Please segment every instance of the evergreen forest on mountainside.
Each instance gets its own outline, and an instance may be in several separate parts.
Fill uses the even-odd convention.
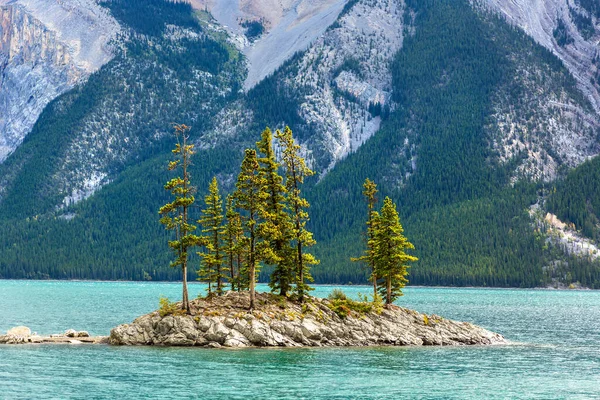
[[[180,279],[180,270],[169,268],[168,234],[158,222],[158,208],[169,199],[162,186],[169,179],[168,162],[173,137],[153,138],[156,130],[169,131],[173,122],[192,125],[191,140],[199,140],[210,116],[229,102],[241,102],[251,109],[255,118],[244,130],[217,143],[215,147],[198,147],[191,168],[192,183],[200,189],[197,198],[203,198],[214,175],[224,193],[232,193],[245,148],[254,145],[265,126],[289,125],[299,141],[311,133],[299,116],[299,94],[280,85],[281,72],[295,65],[298,55],[287,61],[283,67],[245,94],[239,91],[245,74],[241,55],[219,35],[207,34],[199,41],[168,42],[164,35],[170,23],[203,32],[189,5],[152,0],[147,12],[135,12],[147,1],[113,0],[105,4],[116,18],[139,35],[131,35],[124,50],[82,85],[51,102],[21,147],[0,166],[0,178],[5,189],[0,195],[0,278],[51,279],[168,280]],[[407,6],[415,12],[415,34],[406,38],[392,65],[394,100],[398,106],[385,116],[380,130],[355,152],[337,164],[323,179],[308,178],[303,192],[311,205],[308,226],[318,244],[310,250],[322,263],[311,268],[315,283],[367,284],[368,268],[349,260],[362,254],[365,242],[363,230],[367,212],[361,189],[366,177],[378,183],[377,209],[387,195],[397,204],[405,234],[415,246],[414,254],[420,260],[410,268],[409,283],[420,285],[531,287],[579,282],[588,287],[600,288],[600,264],[568,256],[549,245],[544,236],[535,230],[528,211],[549,188],[526,180],[513,185],[510,179],[520,156],[501,164],[490,147],[490,134],[485,128],[490,119],[492,93],[510,83],[518,73],[517,59],[526,59],[556,73],[555,85],[581,99],[574,80],[559,60],[520,31],[496,17],[477,12],[464,0],[407,0]],[[85,200],[57,210],[55,206],[65,195],[52,177],[76,131],[108,100],[140,113],[129,127],[129,157],[112,158],[110,183]],[[592,238],[599,239],[598,158],[570,172],[564,181],[558,182],[547,200],[548,209]],[[209,82],[194,84],[198,71],[210,72]],[[543,267],[559,259],[563,266],[550,272]],[[267,282],[271,269],[263,268],[258,281]],[[128,82],[136,93],[122,92],[123,82]],[[199,264],[199,257],[192,257],[191,264]],[[103,124],[116,124],[107,116]],[[173,73],[179,84],[171,86]],[[416,171],[410,165],[416,155]],[[403,146],[407,139],[414,147]],[[146,101],[150,97],[164,102]]]

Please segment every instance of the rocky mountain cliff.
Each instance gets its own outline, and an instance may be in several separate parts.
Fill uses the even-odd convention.
[[[600,50],[599,46],[600,34],[600,4],[595,0],[481,0],[478,4],[501,13],[511,23],[522,29],[537,42],[550,50],[560,58],[578,82],[578,86],[591,102],[596,113],[600,113],[600,96],[599,65]]]
[[[347,8],[337,20],[326,32],[314,39],[308,48],[286,63],[254,91],[250,93],[250,101],[241,104],[235,104],[223,110],[215,119],[215,132],[208,136],[218,141],[218,134],[238,129],[230,123],[235,120],[241,125],[247,126],[252,123],[268,123],[281,128],[286,121],[270,114],[266,122],[254,108],[254,93],[261,93],[264,87],[273,82],[279,92],[292,94],[294,108],[298,118],[294,123],[294,128],[301,137],[305,152],[313,167],[323,177],[337,162],[356,150],[380,128],[382,110],[388,111],[394,107],[391,96],[392,84],[390,65],[393,57],[402,46],[404,35],[411,33],[411,27],[404,24],[405,6],[403,2],[395,0],[361,0]],[[244,119],[234,118],[239,113],[246,115]],[[248,58],[251,71],[253,67],[253,58]]]
[[[211,12],[218,23],[225,27],[231,36],[233,41],[247,58],[248,72],[244,85],[245,89],[250,89],[267,76],[271,74],[295,53],[303,51],[335,21],[347,0],[192,0],[192,4],[199,9],[205,9]],[[263,32],[252,40],[247,40],[248,26],[250,22],[257,24]]]
[[[585,100],[576,93],[568,94],[551,88],[557,78],[550,71],[537,68],[531,60],[519,60],[521,73],[517,76],[512,88],[505,87],[495,98],[494,126],[490,126],[494,140],[494,148],[498,150],[501,159],[507,160],[519,153],[523,154],[522,161],[515,172],[515,176],[550,181],[555,179],[559,171],[574,167],[599,153],[598,140],[600,133],[600,85],[598,68],[600,63],[600,4],[583,0],[552,0],[518,1],[488,0],[477,4],[483,9],[499,13],[508,21],[523,30],[537,42],[548,49],[562,61],[574,78]],[[505,94],[518,84],[524,88],[517,100],[522,104],[521,112],[515,110],[514,98]]]
[[[82,82],[91,74],[112,58],[113,53],[109,45],[110,40],[114,39],[120,27],[106,10],[97,5],[93,0],[47,1],[25,0],[10,1],[2,0],[0,4],[0,163],[18,147],[32,128],[44,108],[53,99]]]

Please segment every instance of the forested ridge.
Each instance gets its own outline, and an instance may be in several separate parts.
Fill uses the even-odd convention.
[[[515,55],[523,54],[566,78],[555,83],[563,90],[578,93],[572,78],[557,59],[517,29],[492,16],[482,16],[465,1],[409,0],[406,5],[415,12],[415,34],[406,38],[392,65],[395,109],[385,117],[380,130],[357,151],[338,163],[323,179],[307,178],[305,194],[311,205],[308,226],[318,243],[312,250],[321,263],[311,269],[316,283],[366,283],[369,271],[349,258],[361,256],[365,240],[363,226],[366,214],[361,185],[368,176],[379,184],[378,209],[387,195],[397,204],[402,223],[419,259],[410,270],[410,284],[433,285],[526,287],[543,286],[555,281],[585,281],[588,287],[600,284],[600,270],[596,265],[571,259],[548,246],[543,235],[536,233],[527,211],[547,188],[531,182],[511,183],[511,174],[521,155],[501,164],[490,147],[490,133],[485,129],[491,115],[491,95],[516,76]],[[179,280],[179,272],[168,267],[170,256],[166,243],[168,237],[158,222],[157,209],[169,199],[162,187],[167,178],[168,138],[163,138],[142,149],[131,162],[116,165],[112,181],[87,200],[58,211],[47,209],[52,202],[44,197],[54,189],[45,187],[52,162],[58,162],[60,152],[86,113],[83,105],[78,115],[77,103],[64,109],[68,96],[78,96],[93,104],[104,91],[115,90],[109,65],[91,78],[89,82],[49,106],[23,146],[0,169],[9,183],[0,203],[0,278],[15,278]],[[246,94],[237,93],[243,74],[231,49],[208,37],[204,42],[194,42],[199,54],[214,54],[214,64],[197,63],[196,67],[231,77],[228,82],[214,81],[232,89],[217,102],[238,101],[248,105],[254,114],[253,122],[236,136],[219,143],[213,148],[200,148],[192,161],[191,175],[201,189],[197,196],[201,197],[214,175],[225,192],[232,192],[236,171],[254,134],[268,126],[290,125],[299,141],[311,133],[298,114],[300,93],[290,91],[280,84],[281,72],[275,73]],[[550,210],[596,238],[595,211],[596,186],[578,177],[598,162],[594,160],[571,173],[564,182],[559,183],[547,203]],[[115,15],[122,22],[148,35],[156,35],[156,17],[175,18],[181,25],[200,30],[189,17],[191,9],[174,5],[162,12],[163,0],[153,0],[152,15],[139,14],[136,20],[127,19],[137,2],[119,8],[119,1],[113,0],[106,7],[117,8]],[[172,69],[187,71],[184,58],[173,58],[167,51],[154,58]],[[554,275],[542,267],[557,259],[566,261],[569,274]],[[133,41],[129,48],[134,57],[150,57],[146,41]],[[191,140],[200,140],[204,127],[202,117],[192,124]],[[150,137],[157,122],[139,131],[142,138]],[[258,280],[268,281],[271,269],[263,268]],[[287,62],[282,69],[294,68],[298,55]],[[583,197],[576,193],[581,184],[587,185]],[[162,129],[169,129],[170,123],[187,120],[165,121]],[[190,102],[188,116],[199,102]],[[36,175],[28,175],[38,163]],[[192,256],[191,264],[201,261]]]
[[[571,171],[564,180],[551,187],[551,192],[547,202],[547,210],[558,216],[561,221],[573,223],[577,230],[581,231],[586,237],[596,240],[600,239],[600,196],[597,195],[600,193],[600,158],[597,157],[584,163],[577,168]]]

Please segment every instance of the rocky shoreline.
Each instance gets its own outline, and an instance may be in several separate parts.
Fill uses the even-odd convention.
[[[9,330],[6,335],[0,335],[0,344],[41,344],[45,343],[60,344],[108,344],[108,336],[90,336],[88,332],[84,331],[77,331],[70,329],[63,333],[55,334],[48,336],[42,336],[32,332],[28,327],[22,326],[18,326]]]
[[[326,299],[312,298],[304,305],[267,293],[257,293],[257,306],[253,311],[248,310],[248,293],[227,292],[224,296],[192,300],[190,315],[156,311],[138,318],[130,324],[119,325],[110,332],[109,343],[113,345],[201,346],[208,347],[308,347],[337,346],[399,346],[444,345],[488,345],[508,343],[503,336],[469,323],[449,320],[436,315],[428,315],[396,306],[374,311],[363,312],[336,308],[333,302]]]
[[[355,308],[327,299],[311,298],[303,305],[269,293],[257,293],[257,308],[248,311],[249,297],[248,293],[227,292],[224,296],[191,300],[191,311],[189,315],[181,313],[177,306],[169,310],[158,310],[138,318],[130,324],[123,324],[111,330],[110,336],[91,336],[85,331],[68,330],[63,333],[46,336],[40,336],[23,326],[12,328],[4,335],[0,335],[0,344],[99,344],[122,345],[189,346],[240,348],[245,347],[401,346],[493,345],[509,343],[503,336],[470,323],[449,320],[436,315],[429,315],[393,305],[387,308],[371,309],[360,306],[366,304],[354,302]]]

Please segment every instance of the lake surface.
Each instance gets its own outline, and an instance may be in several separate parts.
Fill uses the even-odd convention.
[[[576,291],[432,288],[408,288],[397,304],[424,312],[475,323],[503,334],[516,344],[488,347],[278,349],[133,348],[128,347],[49,345],[0,346],[0,398],[110,398],[297,399],[382,399],[407,398],[430,399],[581,399],[600,398],[600,291]],[[155,309],[160,295],[176,300],[180,298],[180,285],[176,283],[0,281],[0,332],[4,333],[13,326],[25,325],[41,334],[57,333],[68,329],[87,330],[94,335],[107,335],[112,327]],[[344,291],[354,296],[370,293],[370,287],[343,287]],[[313,294],[325,297],[335,286],[319,286]],[[203,291],[203,285],[191,284],[191,298]]]

